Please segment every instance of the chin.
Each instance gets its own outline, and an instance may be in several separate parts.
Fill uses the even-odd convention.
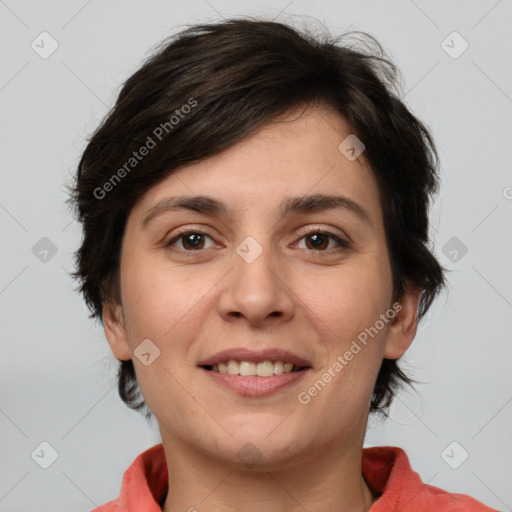
[[[215,457],[219,457],[219,452],[223,454],[224,462],[230,465],[234,465],[238,469],[245,469],[253,471],[264,471],[284,469],[295,465],[308,459],[308,453],[314,453],[316,444],[313,439],[319,440],[319,436],[313,436],[309,442],[304,437],[304,429],[298,429],[293,425],[289,425],[286,429],[277,427],[282,420],[282,416],[278,421],[273,415],[270,421],[265,421],[250,422],[246,417],[246,424],[232,431],[233,437],[226,435],[220,439],[216,439],[205,448]],[[213,445],[216,449],[215,453],[210,452]]]

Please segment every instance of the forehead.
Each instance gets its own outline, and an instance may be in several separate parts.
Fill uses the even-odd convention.
[[[326,107],[313,107],[305,111],[303,107],[289,112],[271,121],[240,142],[219,154],[172,171],[169,176],[147,191],[135,206],[132,213],[140,218],[159,202],[170,197],[189,195],[206,195],[217,198],[228,206],[233,213],[254,212],[260,216],[282,213],[283,197],[297,197],[316,194],[342,195],[362,205],[372,218],[377,221],[381,217],[378,187],[372,171],[362,153],[357,159],[349,159],[345,150],[347,137],[353,137],[349,124],[337,113]]]

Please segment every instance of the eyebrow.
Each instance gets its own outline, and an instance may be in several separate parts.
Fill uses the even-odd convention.
[[[364,208],[356,202],[344,196],[336,195],[315,194],[307,196],[285,198],[280,205],[279,212],[281,216],[285,216],[296,215],[306,213],[315,213],[335,209],[340,209],[353,213],[363,221],[371,226],[373,225],[368,214]],[[201,195],[197,196],[180,196],[167,198],[160,201],[154,206],[147,211],[142,223],[144,227],[154,218],[166,212],[184,210],[188,210],[214,216],[232,218],[233,216],[231,211],[226,204],[212,197]]]

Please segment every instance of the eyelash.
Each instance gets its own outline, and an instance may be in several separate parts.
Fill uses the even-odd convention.
[[[348,241],[331,232],[318,229],[314,229],[303,234],[299,240],[301,240],[309,236],[318,235],[325,235],[334,240],[341,246],[334,249],[328,249],[316,251],[314,249],[310,249],[311,252],[328,252],[333,250],[338,251],[342,251],[350,248],[350,245]],[[204,232],[197,230],[186,229],[178,233],[167,242],[165,244],[165,248],[172,250],[176,250],[183,253],[195,253],[204,251],[205,249],[190,250],[182,249],[171,249],[171,246],[180,239],[186,236],[186,235],[195,234],[206,236],[212,238],[211,236]]]

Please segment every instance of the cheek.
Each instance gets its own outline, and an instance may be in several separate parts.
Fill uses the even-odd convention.
[[[330,410],[335,422],[349,412],[357,415],[362,403],[370,400],[382,359],[388,327],[380,318],[390,308],[391,292],[390,270],[384,261],[369,255],[364,263],[362,258],[352,265],[347,264],[328,276],[309,277],[302,280],[301,295],[307,307],[313,314],[309,315],[310,321],[314,322],[317,331],[322,332],[322,369],[312,382],[308,382],[309,390],[304,389],[318,408]]]
[[[316,330],[322,332],[322,367],[302,386],[299,401],[308,409],[316,411],[322,418],[325,436],[336,435],[343,424],[348,431],[359,422],[353,420],[350,425],[346,423],[347,418],[355,419],[366,414],[369,409],[375,383],[382,360],[389,323],[382,324],[381,315],[386,313],[389,307],[390,291],[386,277],[377,272],[363,272],[356,270],[326,281],[313,290],[306,302],[314,314],[310,315],[311,322],[315,322]]]
[[[123,285],[123,306],[127,316],[127,328],[129,338],[135,343],[140,339],[149,338],[154,340],[158,345],[169,342],[175,332],[180,330],[185,323],[192,330],[196,324],[192,324],[186,320],[204,296],[206,291],[212,287],[206,279],[202,279],[200,287],[198,280],[192,278],[185,268],[163,264],[157,264],[149,258],[145,258],[141,255],[136,255],[132,258],[128,258],[122,269],[121,278]]]
[[[376,258],[368,257],[364,263],[362,258],[354,263],[339,267],[331,272],[319,273],[315,275],[301,276],[296,283],[298,290],[297,294],[314,314],[311,318],[328,339],[335,342],[342,340],[347,341],[375,323],[378,318],[389,308],[392,295],[390,271],[385,261],[380,261]]]
[[[121,277],[123,284],[122,295],[128,341],[132,352],[138,384],[149,407],[157,417],[168,414],[171,422],[181,415],[186,414],[186,407],[191,405],[184,398],[183,384],[187,382],[189,352],[195,340],[200,338],[202,322],[194,319],[206,307],[208,297],[204,294],[214,285],[205,279],[201,281],[192,279],[185,269],[175,266],[171,268],[164,264],[157,265],[148,259],[136,256],[125,263]],[[159,350],[158,355],[150,365],[146,365],[136,357],[139,344],[148,338]],[[166,404],[173,404],[172,410],[163,413]]]

